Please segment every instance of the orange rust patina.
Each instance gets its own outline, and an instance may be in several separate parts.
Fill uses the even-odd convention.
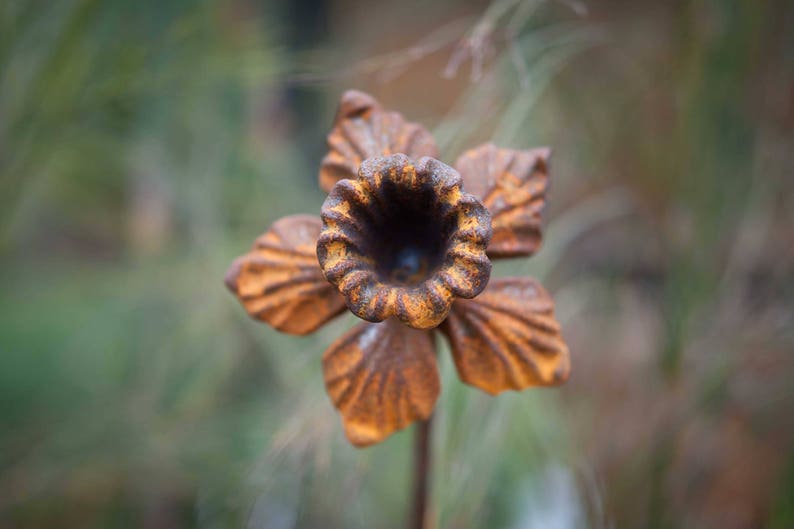
[[[533,386],[546,386],[559,384],[568,378],[570,369],[568,350],[560,335],[560,327],[553,314],[554,304],[550,296],[535,279],[520,277],[494,279],[484,293],[476,299],[457,302],[441,329],[450,340],[454,362],[462,380],[491,394],[497,394],[508,389],[519,390]]]
[[[364,320],[378,322],[394,317],[411,327],[421,329],[435,328],[443,321],[456,297],[472,298],[485,289],[492,266],[485,253],[491,234],[489,212],[475,197],[461,191],[461,177],[454,169],[432,158],[425,157],[414,163],[404,154],[369,158],[363,162],[356,180],[341,180],[333,187],[321,211],[323,226],[317,245],[317,255],[325,276],[345,297],[351,311]]]
[[[374,444],[415,421],[429,418],[441,389],[435,357],[435,328],[447,338],[461,380],[490,394],[563,383],[570,374],[570,361],[550,295],[533,279],[518,277],[490,280],[491,259],[532,255],[541,244],[541,218],[548,182],[549,149],[513,150],[485,144],[464,153],[452,168],[435,159],[438,151],[431,135],[420,125],[406,121],[399,113],[385,111],[372,96],[352,90],[343,95],[319,174],[320,187],[329,192],[319,217],[297,215],[279,220],[228,270],[226,282],[252,316],[291,334],[308,334],[347,308],[365,321],[331,345],[322,357],[326,390],[342,417],[348,439],[357,447]]]
[[[355,445],[368,445],[379,441],[394,431],[405,427],[415,420],[427,419],[431,414],[440,391],[440,381],[435,358],[435,347],[432,333],[408,329],[392,319],[382,324],[361,323],[330,346],[323,356],[323,366],[328,394],[345,419],[345,433]],[[394,351],[404,351],[400,355]]]
[[[317,265],[316,244],[321,228],[320,218],[308,215],[293,215],[279,220],[264,234],[257,238],[250,252],[236,259],[227,272],[226,285],[241,301],[250,315],[271,325],[278,330],[291,334],[302,335],[312,332],[345,309],[345,301],[335,288],[326,281]]]
[[[384,110],[372,96],[356,90],[349,90],[342,95],[332,131],[326,136],[329,151],[322,161],[319,176],[320,187],[327,192],[341,179],[355,179],[361,164],[364,160],[371,157],[401,153],[415,159],[425,156],[438,157],[438,149],[432,136],[422,125],[406,121],[401,114]]]
[[[493,236],[487,253],[490,257],[530,256],[539,248],[541,240],[541,214],[545,204],[545,197],[548,185],[548,174],[547,165],[551,149],[542,148],[520,151],[496,147],[489,143],[470,150],[459,157],[455,165],[462,175],[465,189],[479,198],[492,214]]]

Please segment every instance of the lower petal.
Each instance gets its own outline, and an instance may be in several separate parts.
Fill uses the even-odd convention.
[[[477,298],[471,300],[457,299],[441,329],[450,340],[454,362],[462,380],[491,394],[496,394],[509,389],[520,390],[533,386],[557,385],[566,381],[570,371],[569,351],[561,336],[560,327],[554,316],[554,303],[550,296],[535,280],[528,278],[503,278],[493,280]]]
[[[440,391],[440,380],[436,362],[434,341],[431,332],[416,330],[390,319],[384,322],[359,324],[329,347],[323,355],[323,368],[327,392],[342,416],[346,435],[352,444],[361,447],[380,442],[396,431],[406,427],[415,421],[427,419],[431,414]]]

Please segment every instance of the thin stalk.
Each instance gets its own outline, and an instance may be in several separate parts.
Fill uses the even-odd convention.
[[[431,465],[431,453],[430,440],[432,416],[425,421],[417,422],[415,429],[414,460],[413,502],[408,529],[426,529],[430,471]]]

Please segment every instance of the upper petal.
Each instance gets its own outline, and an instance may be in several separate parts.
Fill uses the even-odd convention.
[[[360,164],[365,159],[375,156],[403,153],[415,159],[425,156],[437,157],[438,150],[431,134],[421,125],[406,121],[400,113],[385,111],[372,96],[359,91],[349,90],[343,94],[332,130],[327,137],[329,152],[322,161],[319,176],[320,187],[327,192],[340,180],[356,178]]]
[[[393,320],[380,323],[361,323],[330,346],[323,355],[323,368],[327,392],[335,406],[341,413],[347,437],[355,445],[361,447],[380,442],[397,430],[404,428],[414,421],[427,419],[431,414],[440,391],[440,381],[436,362],[433,338],[430,332],[411,329]]]
[[[489,257],[499,257],[524,256],[533,254],[541,244],[541,215],[545,202],[545,195],[548,185],[548,162],[550,151],[547,147],[528,150],[515,150],[497,147],[489,143],[465,152],[457,161],[455,166],[462,176],[465,190],[481,199],[492,215],[493,235],[488,250]]]
[[[534,279],[514,277],[492,280],[480,296],[471,300],[457,300],[441,328],[450,340],[454,361],[461,380],[492,394],[510,389],[519,390],[538,385],[556,385],[567,381],[570,369],[569,351],[560,334],[560,326],[554,317],[554,303],[548,293]]]
[[[345,309],[345,301],[335,288],[325,280],[316,258],[316,241],[322,225],[318,217],[307,215],[293,215],[281,219],[274,223],[269,230],[258,238],[250,252],[236,259],[229,268],[226,277],[226,285],[238,298],[250,315],[271,325],[275,328],[286,333],[301,335],[312,332]]]

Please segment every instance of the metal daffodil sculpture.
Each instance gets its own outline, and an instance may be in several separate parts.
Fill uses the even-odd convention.
[[[512,150],[485,144],[464,153],[452,167],[436,159],[438,152],[431,134],[419,124],[407,122],[399,113],[386,111],[370,95],[350,90],[343,95],[319,175],[320,186],[329,193],[319,216],[298,215],[281,218],[256,240],[251,251],[233,261],[225,282],[251,316],[283,332],[298,335],[309,334],[347,309],[363,321],[327,348],[322,359],[326,390],[342,417],[347,437],[357,447],[380,442],[394,432],[431,415],[440,391],[435,345],[436,329],[449,340],[456,369],[464,382],[489,393],[560,384],[569,377],[570,361],[549,294],[533,279],[522,277],[490,279],[491,259],[530,256],[541,243],[541,215],[548,183],[548,149]]]

